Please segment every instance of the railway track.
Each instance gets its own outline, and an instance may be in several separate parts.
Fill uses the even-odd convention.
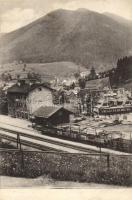
[[[76,151],[84,153],[96,152],[98,151],[93,151],[89,149],[82,147],[77,146],[69,144],[65,141],[66,142],[55,141],[54,142],[52,138],[50,139],[39,137],[41,136],[31,135],[29,134],[16,131],[3,128],[0,127],[0,136],[5,139],[10,140],[14,142],[17,142],[17,136],[19,133],[19,136],[32,139],[35,140],[36,140],[36,144],[34,140],[34,142],[32,142],[28,140],[27,142],[27,139],[21,139],[21,144],[26,145],[24,146],[28,146],[39,149],[40,150],[49,150],[53,151],[54,150],[67,152],[64,150],[57,150],[56,148],[46,147],[43,145],[41,145],[37,144],[37,141],[45,142],[48,144],[50,144],[60,146],[65,148],[69,148],[69,149],[72,153],[72,150],[76,150]],[[1,131],[4,131],[4,133],[1,133]],[[13,136],[12,136],[8,134],[13,134]]]
[[[21,144],[24,146],[26,146],[34,148],[38,150],[45,151],[55,151],[55,149],[54,148],[46,147],[42,145],[36,144],[32,142],[22,139],[21,140]],[[0,136],[4,139],[17,143],[17,138],[5,135],[6,134],[1,134],[0,132]]]
[[[74,153],[95,153],[99,152],[99,148],[94,146],[93,147],[88,145],[83,145],[80,143],[68,141],[62,141],[62,139],[59,139],[51,137],[47,137],[45,139],[43,135],[36,135],[25,133],[21,131],[10,130],[10,129],[0,127],[0,136],[6,139],[11,140],[15,142],[17,142],[17,136],[18,134],[21,138],[21,143],[26,146],[29,146],[44,151],[46,148],[46,150],[67,152]],[[103,153],[107,153],[123,155],[130,155],[127,153],[110,150],[103,149],[102,151]]]

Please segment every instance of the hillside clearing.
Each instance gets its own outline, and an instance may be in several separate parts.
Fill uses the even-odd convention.
[[[53,79],[55,77],[59,77],[57,78],[63,77],[61,78],[71,77],[75,73],[79,71],[82,72],[82,71],[86,71],[87,69],[81,66],[79,66],[72,62],[55,62],[51,63],[30,63],[26,64],[26,68],[25,72],[33,72],[38,73],[47,78]],[[9,64],[5,64],[1,66],[0,67],[0,74],[5,73],[3,72],[9,73],[13,76],[15,76],[17,74],[22,74],[20,73],[24,71],[23,70],[24,64],[20,64],[10,63]]]

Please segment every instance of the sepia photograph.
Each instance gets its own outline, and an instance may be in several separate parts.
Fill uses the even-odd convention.
[[[40,189],[50,189],[49,193],[55,189],[59,190],[62,189],[78,189],[106,189],[110,195],[110,189],[131,189],[132,185],[132,0],[14,0],[0,0],[0,189],[31,189],[35,188]],[[89,200],[103,200],[97,196]],[[130,192],[129,197],[125,196],[125,200],[130,200]],[[70,194],[70,198],[75,198],[77,197]],[[113,196],[107,200],[114,200]],[[85,195],[82,199],[88,200]],[[4,196],[1,200],[5,200]]]

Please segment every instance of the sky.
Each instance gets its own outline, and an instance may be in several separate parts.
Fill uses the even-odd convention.
[[[75,10],[79,8],[84,8],[102,13],[104,12],[108,12],[116,14],[128,19],[132,20],[132,0],[0,0],[0,33],[9,32],[13,31],[14,30],[26,25],[45,15],[51,11],[62,8],[64,9]]]

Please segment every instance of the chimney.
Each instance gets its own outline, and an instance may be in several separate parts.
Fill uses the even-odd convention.
[[[30,81],[29,84],[30,86],[33,85],[33,82]]]
[[[21,86],[25,85],[25,80],[23,79],[19,79],[17,82],[18,87],[19,86]]]
[[[17,84],[19,86],[22,84],[18,81]]]

